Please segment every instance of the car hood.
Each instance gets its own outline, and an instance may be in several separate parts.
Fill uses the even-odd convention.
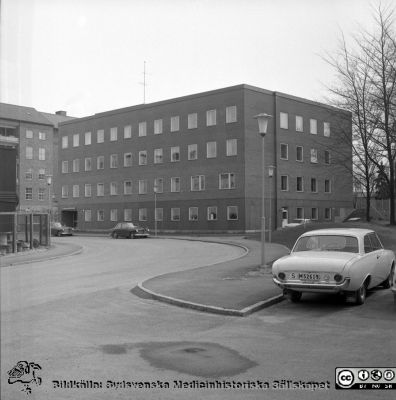
[[[354,253],[341,252],[323,251],[307,251],[303,252],[296,252],[277,260],[273,266],[273,270],[277,272],[282,271],[309,271],[328,272],[341,273],[348,262],[359,256],[358,254]]]

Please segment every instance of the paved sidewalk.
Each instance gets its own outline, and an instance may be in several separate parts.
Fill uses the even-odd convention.
[[[245,247],[247,252],[244,256],[231,261],[175,273],[165,274],[148,280],[140,284],[133,291],[136,295],[144,296],[176,305],[195,309],[203,311],[228,315],[245,316],[253,312],[282,300],[283,296],[281,290],[272,282],[271,265],[273,261],[288,253],[288,249],[282,245],[266,243],[266,256],[269,267],[264,270],[260,266],[261,242],[231,237],[226,238],[200,237],[192,240],[212,241]]]

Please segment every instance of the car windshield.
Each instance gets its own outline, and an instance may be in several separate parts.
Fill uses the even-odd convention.
[[[55,222],[51,225],[56,228],[61,228],[62,226],[60,222]]]
[[[292,252],[311,251],[332,251],[343,252],[358,253],[358,242],[357,238],[351,236],[333,235],[315,235],[311,236],[301,237],[297,242]]]

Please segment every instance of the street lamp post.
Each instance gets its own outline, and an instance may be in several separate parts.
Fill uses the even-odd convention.
[[[47,233],[48,237],[48,244],[50,247],[51,243],[51,212],[52,206],[51,191],[52,179],[52,175],[47,175],[46,178],[48,189],[48,199],[49,203],[48,214],[48,225],[47,223],[48,229]]]
[[[269,186],[270,193],[269,200],[270,200],[269,205],[269,243],[271,243],[272,239],[272,194],[272,180],[274,173],[275,166],[271,165],[269,166],[268,167],[268,175],[270,179]]]
[[[155,237],[157,237],[157,217],[156,213],[157,207],[157,186],[154,186],[154,215],[155,233]]]
[[[265,198],[265,137],[267,130],[269,119],[273,117],[265,113],[261,113],[253,117],[258,120],[259,133],[262,138],[262,199],[261,222],[261,266],[264,267],[266,266],[265,259]]]

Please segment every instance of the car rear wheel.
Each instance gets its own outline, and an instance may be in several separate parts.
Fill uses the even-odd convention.
[[[355,292],[355,302],[357,305],[361,305],[365,303],[367,293],[367,289],[365,281],[360,288]]]
[[[302,296],[302,292],[300,292],[292,290],[288,290],[283,294],[286,296],[288,300],[295,303],[300,301]]]
[[[115,239],[119,238],[118,237],[118,234],[117,233],[113,233],[112,237]]]
[[[56,235],[56,236],[60,237],[61,236],[61,232],[59,230]]]
[[[386,289],[390,288],[392,286],[392,282],[395,266],[393,265],[390,271],[389,275],[386,280],[382,283],[382,286]]]
[[[134,239],[135,238],[133,233],[131,232],[128,237],[130,239]]]

